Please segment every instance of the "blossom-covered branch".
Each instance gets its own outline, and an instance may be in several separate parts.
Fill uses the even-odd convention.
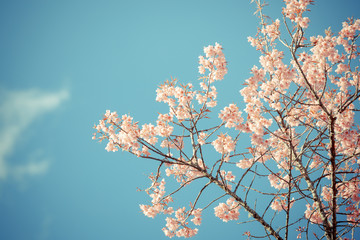
[[[164,232],[167,237],[192,237],[198,233],[196,226],[201,225],[202,213],[213,205],[215,216],[225,222],[238,220],[242,213],[246,213],[263,227],[263,235],[255,236],[289,240],[291,232],[297,232],[297,238],[310,238],[314,235],[321,239],[352,239],[359,225],[360,183],[359,179],[360,149],[360,130],[354,119],[358,109],[360,73],[358,69],[359,49],[357,45],[360,29],[360,20],[349,19],[338,33],[334,33],[329,29],[322,35],[306,37],[306,30],[311,22],[306,15],[312,0],[284,0],[283,20],[272,20],[263,14],[264,2],[256,0],[257,14],[260,20],[260,27],[255,37],[248,37],[249,42],[261,53],[258,65],[251,69],[251,77],[245,80],[245,86],[240,92],[246,105],[242,111],[234,102],[216,113],[214,109],[217,104],[217,91],[215,84],[223,79],[228,70],[222,46],[217,43],[204,48],[205,55],[199,57],[199,88],[190,83],[182,84],[175,79],[166,82],[156,90],[156,101],[167,104],[169,111],[158,115],[157,123],[140,125],[127,115],[119,117],[117,113],[108,110],[98,124],[93,138],[107,141],[106,150],[115,152],[121,149],[142,158],[159,161],[157,173],[150,175],[151,186],[144,191],[152,198],[150,205],[140,205],[142,212],[152,219],[160,213],[166,215]],[[175,196],[185,189],[198,184],[202,186],[186,206],[178,206]],[[204,196],[215,185],[221,192],[217,198],[209,199]],[[166,187],[166,177],[176,179],[177,186]],[[243,235],[249,238],[257,234],[247,230]],[[250,141],[247,147],[241,139],[249,137]],[[261,206],[257,206],[257,200],[261,200]]]

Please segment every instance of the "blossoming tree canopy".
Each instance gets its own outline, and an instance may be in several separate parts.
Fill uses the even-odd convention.
[[[298,238],[354,239],[359,232],[359,205],[360,199],[359,180],[360,130],[355,120],[358,108],[360,73],[358,69],[359,61],[359,48],[357,44],[360,28],[360,20],[350,19],[343,23],[340,31],[336,33],[328,29],[324,35],[308,36],[304,33],[311,22],[306,15],[312,0],[285,0],[285,6],[282,11],[284,19],[269,20],[263,13],[264,2],[256,2],[260,27],[255,37],[248,37],[249,42],[261,53],[259,64],[251,69],[252,76],[245,80],[245,87],[239,91],[246,105],[242,111],[234,102],[226,106],[218,113],[213,110],[217,103],[216,82],[224,79],[228,69],[222,46],[217,43],[204,48],[204,56],[199,56],[199,85],[191,83],[181,84],[175,79],[167,81],[156,90],[156,101],[167,104],[170,111],[158,115],[156,123],[139,125],[132,117],[107,110],[103,118],[95,127],[97,131],[92,138],[107,141],[106,150],[115,152],[121,149],[142,158],[154,160],[159,163],[157,171],[149,176],[152,185],[145,191],[151,198],[149,205],[139,205],[145,216],[153,218],[164,213],[166,223],[162,230],[169,237],[192,237],[198,233],[197,226],[201,225],[203,212],[212,208],[216,217],[225,222],[236,220],[244,213],[263,228],[263,232],[242,231],[245,237],[258,237],[280,239],[289,239],[295,231]],[[195,182],[200,182],[202,186],[186,206],[177,206],[176,195]],[[222,193],[213,199],[203,198],[205,192],[215,184]],[[166,178],[174,178],[178,184],[175,190],[166,191]],[[251,143],[245,147],[243,139],[249,137]],[[256,205],[258,200],[262,202],[261,206]]]

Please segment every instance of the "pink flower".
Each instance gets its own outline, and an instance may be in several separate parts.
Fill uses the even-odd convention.
[[[224,108],[219,115],[219,118],[224,122],[226,122],[225,127],[230,128],[235,127],[242,123],[243,122],[243,118],[241,116],[241,112],[235,104],[230,104],[229,106]]]
[[[235,143],[229,135],[222,134],[218,136],[218,137],[214,142],[213,140],[212,144],[217,152],[222,153],[220,154],[225,154],[229,153],[235,149]]]
[[[321,218],[320,212],[317,206],[319,206],[314,202],[312,206],[309,204],[306,205],[307,209],[305,212],[305,218],[309,219],[311,223],[320,224],[323,222]]]
[[[202,212],[202,209],[194,209],[192,212],[193,217],[194,215],[193,219],[190,220],[196,225],[201,225],[201,220],[202,220],[201,216]]]
[[[214,46],[208,45],[210,46],[204,48],[204,53],[206,54],[205,58],[202,56],[199,57],[199,73],[204,75],[207,68],[210,72],[210,76],[209,80],[211,84],[214,80],[222,80],[227,72],[226,63],[227,65],[224,55],[222,51],[222,47],[217,42]]]
[[[285,175],[285,176],[280,178],[279,176],[274,174],[270,174],[268,177],[269,180],[272,187],[281,190],[279,189],[288,188],[289,184],[288,183],[289,179],[289,175]]]
[[[233,198],[229,198],[226,203],[221,203],[216,207],[214,208],[215,212],[215,216],[219,217],[219,218],[225,222],[227,222],[230,220],[237,220],[239,216],[239,211],[240,207],[238,203]]]
[[[204,145],[205,143],[205,142],[207,135],[205,132],[201,132],[199,135],[198,139],[198,143],[201,145]]]
[[[272,24],[268,25],[264,28],[262,29],[262,33],[268,35],[270,37],[270,41],[272,42],[279,37],[280,33],[279,28],[280,24],[280,20],[278,19],[276,19]]]
[[[253,161],[249,159],[241,159],[243,160],[239,160],[239,162],[235,165],[238,167],[242,169],[245,169],[251,167],[253,163]]]

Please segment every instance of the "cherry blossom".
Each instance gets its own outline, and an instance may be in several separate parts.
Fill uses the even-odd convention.
[[[199,57],[199,84],[184,83],[174,78],[160,85],[156,91],[156,101],[166,104],[168,112],[158,113],[156,123],[139,124],[128,114],[120,116],[114,111],[106,110],[104,116],[94,128],[96,132],[91,138],[106,142],[105,149],[110,152],[126,151],[138,157],[159,162],[158,168],[149,177],[151,184],[144,192],[150,197],[149,205],[141,204],[140,208],[144,215],[151,218],[164,215],[165,225],[162,230],[167,237],[194,237],[199,231],[196,227],[201,225],[203,212],[214,206],[214,214],[224,222],[234,220],[245,223],[242,213],[263,228],[263,236],[276,239],[286,239],[299,238],[315,235],[318,239],[346,239],[357,233],[360,222],[360,128],[358,122],[360,91],[360,74],[358,67],[360,54],[357,42],[360,37],[360,20],[351,18],[344,22],[338,32],[332,32],[330,28],[323,34],[308,36],[306,30],[311,23],[308,14],[312,0],[284,0],[283,19],[270,20],[263,12],[266,4],[260,0],[255,0],[260,26],[256,35],[248,38],[250,45],[260,52],[259,63],[253,66],[240,92],[240,102],[220,106],[217,81],[224,79],[228,69],[222,46],[217,43],[204,47],[204,55]],[[183,190],[197,187],[196,193],[185,207],[176,200]],[[212,199],[205,197],[212,185],[222,192]],[[244,230],[243,236],[253,237],[254,233]],[[220,202],[223,197],[228,198],[226,202]],[[175,183],[165,188],[167,182]]]

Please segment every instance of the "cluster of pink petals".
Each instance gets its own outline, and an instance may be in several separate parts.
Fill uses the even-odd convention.
[[[171,197],[164,197],[165,193],[165,182],[164,178],[160,183],[155,181],[155,177],[151,176],[150,177],[153,181],[151,188],[146,191],[148,194],[152,199],[151,201],[152,205],[145,205],[141,204],[140,207],[145,216],[153,218],[158,214],[162,212],[166,214],[172,214],[173,210],[173,208],[172,207],[168,207],[168,203],[173,201]]]
[[[225,127],[230,128],[242,129],[243,128],[240,124],[243,122],[243,118],[241,116],[242,113],[241,112],[235,104],[231,104],[227,107],[226,107],[220,112],[219,117],[224,123],[225,121]]]
[[[156,91],[157,92],[156,101],[163,102],[168,104],[170,108],[170,114],[176,116],[177,119],[182,120],[190,118],[190,104],[194,97],[197,92],[190,90],[193,88],[192,84],[188,84],[184,86],[178,87],[179,86],[174,86],[175,80],[172,82],[167,82],[159,87]]]
[[[222,51],[222,46],[216,42],[215,46],[208,45],[210,46],[204,48],[204,52],[207,56],[200,56],[199,59],[199,73],[201,74],[205,74],[207,68],[211,72],[209,80],[211,84],[214,80],[222,80],[227,72],[226,61],[225,57]]]
[[[190,162],[186,162],[183,158],[179,158],[179,161],[184,163],[183,164],[179,163],[180,164],[172,164],[168,169],[167,167],[165,171],[167,176],[173,175],[176,179],[179,182],[184,183],[188,183],[194,179],[198,177],[204,176],[204,172],[198,170],[196,167],[198,167],[204,170],[206,169],[206,167],[201,159],[197,159],[196,161]]]
[[[197,92],[196,96],[196,100],[197,100],[199,104],[206,104],[207,107],[211,108],[216,106],[217,105],[217,101],[215,100],[217,97],[216,87],[214,86],[210,86],[205,83],[205,81],[201,82],[200,84],[202,91]]]
[[[172,133],[174,129],[174,127],[170,125],[173,119],[171,115],[167,114],[159,114],[157,122],[157,127],[156,125],[155,130],[156,134],[162,137],[169,137]]]
[[[240,213],[239,212],[240,207],[238,203],[236,202],[234,198],[230,198],[225,202],[227,203],[221,203],[216,207],[214,208],[215,214],[215,215],[225,222],[227,222],[231,220],[237,220],[239,216]]]
[[[312,159],[312,161],[310,165],[308,166],[313,169],[318,167],[320,166],[322,162],[320,161],[320,157],[319,155],[315,155]]]
[[[232,138],[227,134],[220,134],[217,139],[212,142],[212,144],[217,152],[221,153],[222,154],[226,154],[231,152],[234,151],[236,145]]]
[[[292,207],[295,201],[294,198],[289,202],[291,203],[289,204],[288,204],[286,199],[276,199],[271,203],[270,207],[275,211],[281,211],[283,210],[288,211],[289,209],[289,205],[290,205],[290,209]]]
[[[286,175],[282,177],[279,176],[274,174],[270,174],[268,177],[270,183],[272,187],[273,187],[279,190],[281,189],[285,189],[289,187],[289,175]]]
[[[244,98],[245,103],[252,103],[254,99],[258,94],[257,88],[259,87],[258,83],[264,80],[265,74],[266,73],[264,69],[260,69],[256,66],[254,66],[251,70],[252,76],[246,80],[245,81],[247,86],[240,90],[240,93]]]
[[[360,215],[360,211],[358,205],[357,205],[352,204],[345,208],[345,209],[347,212],[347,221],[352,225],[359,225]]]
[[[303,17],[302,14],[309,9],[307,9],[307,6],[314,1],[311,0],[284,0],[287,7],[283,8],[283,12],[287,18],[296,23],[301,27],[303,28],[307,28],[308,27],[309,19],[308,17]]]
[[[207,134],[205,132],[201,132],[200,134],[199,132],[198,142],[200,145],[204,145],[205,143],[206,137],[207,139]]]
[[[175,136],[177,137],[171,139],[171,138],[164,139],[161,143],[160,146],[164,148],[168,148],[180,150],[184,148],[184,144],[183,137],[179,136]]]
[[[173,236],[189,238],[194,236],[198,233],[198,229],[194,229],[187,227],[188,222],[185,222],[187,214],[189,213],[185,212],[185,207],[182,208],[179,208],[175,213],[175,218],[169,217],[166,218],[166,225],[167,226],[162,229],[165,235],[170,238],[175,237]],[[200,225],[201,221],[201,209],[197,209],[193,210],[192,214],[195,218],[199,218],[199,220],[195,220],[193,221],[195,225]]]
[[[273,23],[268,25],[264,28],[263,28],[261,32],[265,35],[269,36],[270,37],[270,41],[273,42],[280,36],[280,33],[279,29],[280,25],[280,21],[281,20],[277,19]]]
[[[252,47],[256,47],[256,50],[262,50],[266,45],[266,40],[258,37],[259,38],[254,38],[250,36],[249,35],[247,39],[248,41]]]
[[[141,129],[140,132],[140,137],[149,143],[153,145],[158,141],[158,138],[154,136],[156,136],[159,129],[159,127],[157,128],[152,124],[144,124]]]
[[[226,172],[225,170],[221,170],[220,173],[222,177],[225,181],[229,181],[231,182],[235,181],[235,177],[232,173],[232,171],[228,171]]]
[[[244,169],[248,168],[252,166],[254,162],[253,159],[242,159],[235,165],[238,167],[242,169]]]
[[[306,205],[307,209],[305,211],[305,218],[309,219],[312,224],[314,223],[317,224],[321,224],[323,221],[321,217],[320,211],[316,202],[315,201],[312,205],[312,206],[309,204]]]
[[[129,151],[137,155],[141,155],[140,144],[138,143],[138,139],[140,132],[140,130],[137,123],[133,123],[132,118],[127,115],[123,115],[120,120],[116,112],[110,112],[108,109],[105,114],[103,119],[99,121],[99,124],[94,127],[98,133],[102,133],[102,136],[99,137],[100,140],[107,139],[109,140],[105,149],[109,151],[117,152],[120,147],[122,150]],[[96,139],[96,135],[94,135],[93,139]]]
[[[202,209],[198,208],[200,209],[194,209],[192,212],[193,218],[190,220],[196,225],[201,225],[202,217]]]
[[[271,73],[275,72],[276,69],[282,67],[283,65],[282,58],[283,60],[284,54],[283,52],[276,49],[273,49],[271,52],[265,55],[260,56],[259,60],[262,66],[266,71]]]
[[[323,200],[329,202],[332,200],[332,195],[333,197],[332,190],[332,189],[327,186],[323,186],[321,194]]]
[[[357,50],[352,48],[355,46],[351,38],[347,40],[343,37],[347,36],[352,37],[359,29],[360,20],[357,20],[351,23],[345,22],[342,29],[337,37],[330,35],[313,37],[310,39],[313,46],[310,50],[311,53],[301,53],[299,59],[301,62],[301,68],[312,88],[316,91],[318,95],[323,95],[322,103],[326,108],[328,112],[338,112],[339,107],[343,104],[344,100],[350,96],[351,87],[357,87],[359,77],[357,72],[350,72],[349,64],[345,64],[345,60],[356,55]],[[357,131],[351,129],[354,123],[354,112],[350,110],[354,107],[351,103],[347,109],[337,114],[335,127],[336,135],[336,139],[339,145],[337,152],[345,155],[359,154],[359,138]],[[308,105],[304,105],[296,110],[292,111],[287,120],[293,126],[299,125],[300,120],[305,122],[304,113],[307,119],[316,119],[316,126],[321,127],[329,125],[326,112],[318,106],[315,97],[311,93],[306,93],[307,101]],[[332,84],[338,87],[332,91],[323,92],[327,80],[324,76],[327,74]],[[304,87],[309,88],[301,75],[293,79],[296,83]],[[353,54],[348,56],[339,53],[339,46],[343,46],[347,54]],[[333,76],[333,71],[338,75]],[[328,70],[325,74],[324,69]],[[351,45],[351,49],[347,48]]]
[[[268,139],[266,141],[267,145],[272,147],[271,159],[272,158],[277,164],[278,162],[277,168],[282,169],[289,170],[291,166],[289,164],[288,155],[289,151],[288,146],[288,141],[291,141],[293,146],[297,146],[298,144],[298,140],[293,138],[291,140],[290,136],[291,136],[290,132],[295,132],[295,129],[287,130],[280,129],[273,132],[275,133]]]
[[[102,140],[107,138],[108,142],[105,148],[108,151],[118,151],[119,148],[125,151],[131,152],[138,156],[142,155],[149,156],[150,154],[149,150],[144,144],[141,148],[139,141],[142,140],[152,145],[156,144],[158,140],[157,136],[169,138],[174,130],[174,127],[170,125],[174,118],[168,114],[159,114],[156,126],[149,124],[144,124],[140,129],[136,121],[134,124],[132,117],[124,114],[120,119],[116,113],[117,112],[111,112],[107,110],[103,119],[99,121],[99,124],[94,127],[101,135],[98,139]],[[163,140],[161,146],[166,147],[181,149],[184,147],[183,141],[181,137],[174,137],[176,138]],[[96,139],[96,134],[94,134],[93,139]]]
[[[187,238],[192,237],[198,233],[198,229],[192,229],[187,226],[189,222],[186,222],[187,217],[191,215],[194,217],[190,220],[196,225],[201,225],[201,217],[202,209],[192,209],[191,213],[185,211],[185,207],[180,208],[174,211],[173,207],[169,207],[168,205],[173,199],[169,196],[165,196],[165,180],[163,179],[159,182],[155,181],[158,179],[152,175],[149,177],[152,181],[152,186],[148,189],[146,191],[151,198],[151,205],[140,205],[140,208],[146,217],[154,218],[157,214],[161,213],[169,215],[176,215],[173,217],[166,217],[166,226],[162,229],[165,235],[171,238],[175,236],[179,237],[183,237]]]
[[[342,38],[346,38],[353,39],[356,35],[356,31],[360,31],[360,19],[356,19],[356,20],[350,23],[348,22],[343,22],[341,32],[340,30],[339,34]]]
[[[359,155],[360,153],[360,136],[356,130],[350,130],[350,128],[346,126],[354,123],[353,115],[351,114],[347,115],[346,112],[350,112],[351,111],[346,111],[340,116],[339,116],[336,127],[336,140],[338,141],[339,145],[338,152],[348,156],[355,154]]]
[[[348,199],[354,202],[355,203],[359,203],[360,201],[360,181],[355,179],[354,180],[345,182],[346,183],[339,184],[338,188],[337,186],[339,196],[340,196],[345,199]]]
[[[336,63],[342,60],[342,58],[338,51],[335,47],[337,46],[337,39],[336,37],[326,36],[325,37],[319,35],[319,36],[315,37],[311,37],[310,39],[311,43],[315,46],[310,50],[313,54],[311,59],[315,62],[319,63],[322,65],[326,64],[323,62],[326,58],[327,59],[332,63]]]
[[[225,170],[221,170],[220,173],[222,178],[228,189],[232,190],[232,185],[229,183],[233,183],[235,181],[235,177],[232,173],[232,171],[230,171],[226,172]]]

